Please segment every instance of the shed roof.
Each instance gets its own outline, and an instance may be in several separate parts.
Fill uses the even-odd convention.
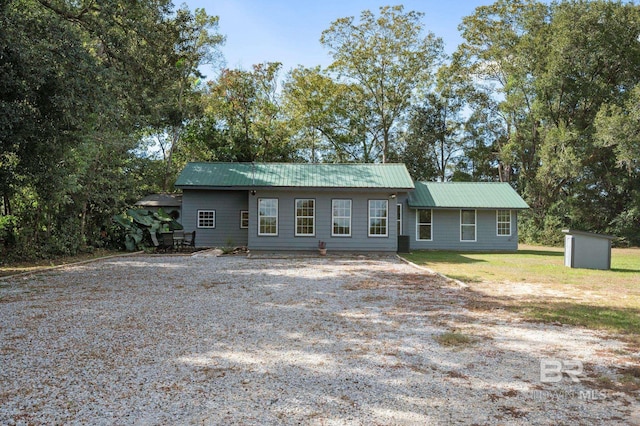
[[[180,194],[157,193],[148,195],[143,198],[134,204],[140,206],[155,207],[180,207],[182,203],[182,195]]]
[[[264,187],[297,188],[301,187],[312,188],[344,188],[413,189],[414,184],[404,164],[364,164],[360,163],[346,164],[277,163],[188,163],[179,176],[175,185],[182,188],[245,188]]]
[[[562,232],[569,235],[577,235],[590,237],[595,238],[599,238],[603,239],[612,240],[616,239],[616,237],[611,235],[595,233],[591,232],[583,231],[572,229],[563,229]]]
[[[484,182],[416,182],[415,191],[409,194],[409,206],[413,208],[464,208],[487,209],[528,209],[528,205],[508,183]]]

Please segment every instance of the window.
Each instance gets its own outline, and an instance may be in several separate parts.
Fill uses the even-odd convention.
[[[403,208],[402,204],[397,204],[397,235],[402,235],[402,218]]]
[[[334,199],[332,202],[332,236],[351,236],[351,213],[352,201],[348,199]]]
[[[244,210],[240,212],[240,228],[244,229],[249,227],[249,212],[245,210]]]
[[[368,235],[377,237],[380,236],[387,236],[388,234],[387,230],[388,210],[388,200],[369,200],[369,230]]]
[[[476,241],[476,210],[460,210],[460,222],[461,226],[460,231],[460,237],[461,241]]]
[[[419,209],[416,213],[416,240],[427,241],[432,241],[432,209]]]
[[[258,200],[258,235],[263,236],[274,235],[278,235],[278,199],[261,199]]]
[[[511,236],[511,210],[497,210],[497,236]]]
[[[295,217],[296,221],[295,236],[315,236],[315,199],[295,199]]]
[[[197,215],[197,228],[215,228],[215,210],[198,210]]]

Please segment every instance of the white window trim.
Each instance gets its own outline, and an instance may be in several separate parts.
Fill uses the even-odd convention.
[[[500,209],[496,210],[496,235],[499,237],[510,237],[512,233],[512,211],[509,209]],[[509,225],[509,233],[507,234],[500,234],[499,231],[499,227],[500,223],[508,223]],[[500,222],[499,219],[499,212],[501,212],[502,211],[507,211],[509,214],[509,221],[507,222]]]
[[[466,243],[471,242],[477,242],[477,210],[475,209],[460,209],[460,218],[459,222],[460,226],[460,242]],[[462,232],[463,226],[473,226],[474,228],[474,239],[472,240],[466,240],[462,239],[463,234]],[[473,211],[474,213],[474,223],[473,225],[469,224],[463,224],[462,221],[463,215],[463,211]]]
[[[389,231],[389,204],[388,200],[384,199],[373,199],[368,201],[368,220],[367,227],[368,237],[374,238],[381,237],[388,237]],[[383,219],[386,219],[385,234],[370,234],[371,228],[371,219],[374,218],[382,219],[383,217],[371,217],[371,202],[384,201],[386,205],[386,215]]]
[[[301,198],[294,200],[294,221],[295,219],[294,228],[294,235],[297,236],[306,237],[315,236],[316,225],[316,200],[312,198]],[[313,211],[312,216],[298,216],[298,207],[297,205],[298,201],[313,201]],[[310,218],[313,220],[312,233],[298,233],[298,218]]]
[[[240,229],[248,229],[249,227],[249,211],[247,210],[241,210],[240,213]],[[247,216],[246,219],[247,225],[243,227],[243,223],[245,218],[242,216],[246,215]]]
[[[351,199],[332,199],[331,209],[332,209],[331,237],[351,237],[352,233],[352,206],[353,204]],[[334,216],[334,201],[347,201],[349,204],[349,216]],[[343,218],[348,218],[349,232],[348,234],[338,234],[334,233],[334,224],[336,218],[345,219]]]
[[[416,212],[416,241],[433,241],[433,209],[417,209]],[[431,214],[431,222],[427,224],[431,225],[431,238],[429,239],[421,239],[420,236],[420,225],[426,225],[427,223],[423,223],[419,222],[419,214],[420,210],[430,210]]]
[[[202,229],[215,229],[216,227],[216,210],[208,210],[210,209],[204,210],[197,210],[197,228]],[[204,220],[213,220],[213,226],[205,226],[201,225],[201,219]],[[212,218],[202,218],[200,217],[201,213],[212,213]]]
[[[397,203],[397,224],[399,224],[399,230],[397,225],[396,227],[398,230],[398,235],[403,235],[403,204],[401,203]]]
[[[257,217],[258,215],[257,226],[258,236],[278,236],[279,226],[279,202],[278,198],[259,198],[257,201],[257,208],[258,212]],[[274,200],[276,203],[276,215],[275,215],[276,222],[275,226],[276,230],[275,233],[264,233],[260,232],[261,217],[274,217],[274,216],[260,216],[260,202],[263,200]]]

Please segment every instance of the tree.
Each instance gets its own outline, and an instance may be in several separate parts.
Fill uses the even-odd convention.
[[[526,190],[525,183],[534,177],[539,161],[537,154],[540,141],[538,124],[533,114],[533,105],[535,98],[535,92],[533,86],[533,63],[545,61],[536,49],[531,47],[536,45],[536,29],[547,21],[547,10],[546,6],[533,0],[500,0],[491,5],[478,7],[473,15],[465,17],[459,27],[465,42],[459,46],[453,57],[453,67],[475,84],[477,93],[484,96],[481,108],[493,115],[489,120],[495,124],[502,123],[504,137],[498,147],[499,171],[500,180],[510,182],[520,178],[522,190]],[[518,175],[511,174],[515,164]]]
[[[635,5],[602,1],[553,3],[549,5],[527,0],[501,0],[492,5],[478,8],[472,16],[464,18],[461,28],[466,41],[455,54],[455,61],[466,69],[479,88],[488,92],[492,84],[497,86],[496,115],[504,124],[504,143],[500,137],[498,159],[515,175],[507,176],[509,181],[514,181],[532,207],[533,230],[554,226],[574,226],[589,230],[605,230],[629,201],[629,186],[634,182],[612,171],[616,168],[613,147],[595,143],[594,132],[596,115],[603,105],[620,105],[639,80],[640,48],[636,38],[640,30],[640,11]]]
[[[224,41],[224,37],[217,33],[218,17],[207,15],[204,9],[196,9],[193,15],[187,8],[183,7],[177,11],[175,21],[177,26],[178,40],[175,50],[177,60],[174,65],[177,74],[171,85],[165,85],[162,91],[156,93],[158,107],[156,122],[152,122],[152,131],[161,148],[166,166],[162,187],[163,191],[168,191],[170,179],[174,174],[172,167],[173,156],[179,146],[181,135],[188,120],[195,118],[202,115],[200,82],[204,77],[199,70],[199,66],[207,64],[214,64],[219,58],[218,48]]]
[[[15,235],[19,251],[26,255],[69,254],[91,239],[91,233],[119,209],[132,201],[146,187],[138,174],[149,169],[133,153],[139,140],[140,129],[145,129],[166,111],[166,87],[176,87],[183,69],[175,66],[185,56],[180,49],[192,42],[194,35],[185,31],[186,14],[174,13],[171,1],[109,2],[82,1],[13,0],[0,3],[0,124],[0,189],[3,201],[2,213],[15,215]]]
[[[283,88],[283,104],[291,127],[299,141],[297,145],[303,156],[314,162],[370,162],[378,156],[375,147],[366,136],[368,112],[363,106],[363,94],[358,85],[337,82],[321,71],[319,67],[312,69],[298,67],[289,74]]]
[[[100,80],[98,59],[84,47],[85,39],[81,31],[69,25],[57,15],[43,9],[34,1],[2,2],[0,13],[0,69],[3,77],[0,84],[0,145],[2,152],[0,159],[0,189],[3,194],[4,213],[20,215],[19,206],[26,205],[15,198],[27,194],[34,202],[29,202],[30,216],[36,223],[29,226],[29,238],[38,242],[42,227],[46,235],[50,235],[57,209],[66,202],[62,188],[69,183],[66,165],[66,154],[80,143],[84,123],[100,109],[100,90],[93,90],[94,80]]]
[[[595,126],[596,130],[595,137],[597,146],[613,150],[615,161],[619,171],[613,173],[619,176],[621,187],[626,189],[624,203],[620,206],[614,219],[610,221],[609,231],[617,235],[623,236],[628,244],[640,245],[640,192],[640,84],[629,92],[626,100],[621,105],[611,104],[604,104],[596,116]]]
[[[453,180],[470,181],[510,181],[507,177],[512,175],[512,169],[506,165],[511,164],[509,159],[501,161],[500,154],[504,152],[503,148],[508,140],[504,126],[504,121],[501,115],[495,112],[497,106],[495,101],[485,92],[470,89],[465,96],[467,100],[467,107],[471,112],[464,125],[464,139],[462,149],[463,153],[458,159]]]
[[[368,136],[372,143],[380,146],[382,161],[386,162],[394,132],[398,122],[411,103],[417,90],[427,85],[431,79],[432,67],[438,62],[443,48],[441,39],[437,38],[430,32],[424,35],[424,28],[420,20],[423,14],[412,11],[405,14],[402,6],[380,7],[380,16],[376,17],[373,13],[367,10],[361,13],[359,23],[355,25],[353,16],[335,20],[328,29],[323,31],[320,41],[331,53],[334,62],[329,66],[329,71],[335,73],[337,80],[358,85],[364,97],[363,104],[369,110],[374,122],[368,122]]]
[[[465,103],[462,91],[464,87],[456,86],[456,81],[449,67],[443,65],[438,72],[438,78],[433,90],[425,96],[423,106],[414,107],[410,115],[404,157],[404,161],[410,164],[414,174],[421,175],[420,179],[428,178],[423,171],[431,171],[431,177],[443,182],[451,179],[456,161],[461,154],[464,143],[463,131],[465,122],[462,113]],[[430,163],[415,164],[417,160]]]
[[[209,93],[203,98],[204,106],[204,116],[190,124],[188,128],[189,144],[194,144],[183,153],[190,160],[207,158],[219,161],[289,161],[295,157],[295,148],[291,144],[291,135],[282,113],[277,92],[277,78],[281,63],[254,64],[252,71],[233,69],[224,69],[217,81],[209,83]]]
[[[614,150],[618,166],[625,169],[630,173],[640,173],[640,85],[636,85],[632,90],[622,105],[608,103],[603,105],[598,112],[595,122],[596,132],[595,136],[598,146],[610,148]]]
[[[565,224],[583,229],[605,231],[630,201],[630,193],[636,181],[622,175],[616,168],[614,148],[600,145],[594,137],[595,122],[598,111],[608,104],[622,104],[640,80],[640,46],[636,38],[640,30],[640,11],[635,5],[600,1],[585,3],[561,3],[550,7],[551,20],[544,36],[547,41],[548,56],[542,69],[536,69],[536,109],[540,111],[544,140],[540,153],[541,162],[536,179],[539,190],[535,196],[543,207],[562,201],[560,212],[565,212]],[[553,213],[550,208],[545,214]]]

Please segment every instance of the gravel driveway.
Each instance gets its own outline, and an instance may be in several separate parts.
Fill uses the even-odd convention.
[[[136,256],[109,259],[0,282],[0,424],[275,424],[382,425],[401,424],[628,424],[639,421],[638,394],[607,390],[596,385],[620,365],[624,344],[584,329],[524,322],[516,315],[498,310],[491,312],[466,309],[470,291],[390,257],[262,258],[199,256]],[[540,361],[548,358],[583,361],[584,373],[573,382],[566,374],[560,382],[541,381]],[[447,332],[470,337],[472,341],[450,346],[442,338]]]

